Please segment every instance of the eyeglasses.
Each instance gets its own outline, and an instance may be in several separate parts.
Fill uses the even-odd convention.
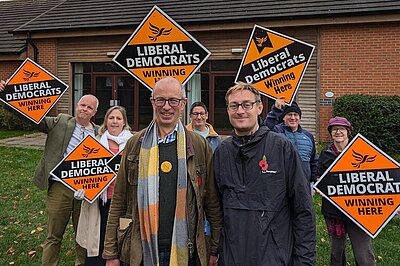
[[[346,128],[342,127],[334,127],[336,128],[332,128],[331,130],[332,134],[334,132],[342,132],[342,133],[346,131]]]
[[[203,116],[205,116],[206,113],[204,112],[192,112],[191,115],[197,117],[198,115]]]
[[[227,108],[228,110],[233,112],[238,110],[239,108],[239,106],[241,106],[243,110],[248,111],[252,109],[253,109],[254,104],[260,102],[260,100],[257,100],[253,102],[246,101],[239,104],[240,103],[231,103],[227,105]]]
[[[167,101],[168,103],[171,107],[175,107],[179,106],[180,102],[184,99],[172,98],[167,99],[160,97],[158,98],[152,98],[151,100],[155,105],[155,106],[159,107],[163,107],[164,106]]]

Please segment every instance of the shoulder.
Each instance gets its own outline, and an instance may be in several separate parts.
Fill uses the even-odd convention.
[[[39,129],[41,128],[48,132],[56,128],[60,129],[65,130],[65,128],[75,126],[75,117],[74,117],[70,115],[61,113],[54,117],[50,116],[46,116],[41,122],[39,125]]]
[[[276,125],[271,129],[273,132],[282,133],[283,133],[288,130],[284,124],[282,123]]]
[[[71,119],[75,120],[75,117],[72,116],[68,114],[61,113],[55,118],[58,119],[67,120],[71,120]]]
[[[186,130],[187,141],[188,140],[189,140],[188,143],[192,142],[195,146],[198,145],[203,145],[207,144],[208,146],[206,139],[201,136],[198,134],[192,131]]]
[[[68,121],[72,119],[74,120],[76,119],[72,116],[68,114],[61,113],[56,116],[47,116],[45,117],[45,121]]]
[[[320,161],[328,160],[332,160],[332,159],[336,158],[336,156],[333,150],[332,149],[330,144],[326,146],[320,153],[319,157]]]
[[[267,147],[274,147],[280,149],[284,151],[288,151],[295,150],[295,148],[292,142],[284,135],[278,132],[273,131],[269,131],[269,132],[265,137],[265,142],[267,143]]]
[[[314,136],[307,130],[302,127],[301,126],[301,131],[312,140],[314,141]]]
[[[146,128],[134,133],[132,137],[128,139],[125,149],[128,150],[129,150],[136,146],[141,141],[143,137],[145,132],[146,132],[147,128]]]

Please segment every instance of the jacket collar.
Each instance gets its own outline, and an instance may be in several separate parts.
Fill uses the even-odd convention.
[[[184,128],[185,132],[186,140],[186,157],[188,158],[194,155],[194,152],[193,141],[192,137],[187,128]]]
[[[264,126],[260,126],[258,130],[252,135],[250,136],[246,136],[242,137],[242,136],[233,135],[232,139],[233,145],[237,146],[239,149],[239,154],[242,159],[246,160],[253,157],[262,149],[259,145],[262,140],[270,131],[269,127]]]
[[[209,133],[207,137],[214,137],[218,136],[218,134],[214,129],[212,125],[206,122],[205,125],[206,123],[206,125],[209,129]],[[188,130],[193,131],[193,127],[192,123],[189,123],[186,127]]]

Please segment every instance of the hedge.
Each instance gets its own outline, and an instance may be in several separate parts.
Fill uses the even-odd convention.
[[[0,130],[31,130],[34,128],[34,124],[27,119],[26,118],[22,118],[22,115],[17,115],[17,113],[15,110],[11,110],[11,108],[6,106],[5,104],[0,102]]]
[[[386,153],[400,153],[400,96],[380,96],[358,95],[346,95],[337,98],[334,105],[334,115],[346,117],[352,124],[354,128],[354,134],[360,133]]]

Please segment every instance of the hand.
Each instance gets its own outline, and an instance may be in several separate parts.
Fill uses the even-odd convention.
[[[78,200],[82,200],[84,199],[85,191],[86,190],[81,189],[74,192],[74,198]]]
[[[212,255],[210,255],[209,264],[209,266],[217,266],[218,264],[218,256]]]
[[[0,92],[4,92],[3,91],[5,87],[6,83],[4,80],[1,80],[0,83]]]
[[[285,96],[282,96],[280,97],[277,99],[276,99],[275,103],[275,107],[279,109],[283,109],[285,106],[285,100],[284,102]]]
[[[106,260],[106,266],[120,266],[120,262],[119,259],[109,259],[111,260]]]

